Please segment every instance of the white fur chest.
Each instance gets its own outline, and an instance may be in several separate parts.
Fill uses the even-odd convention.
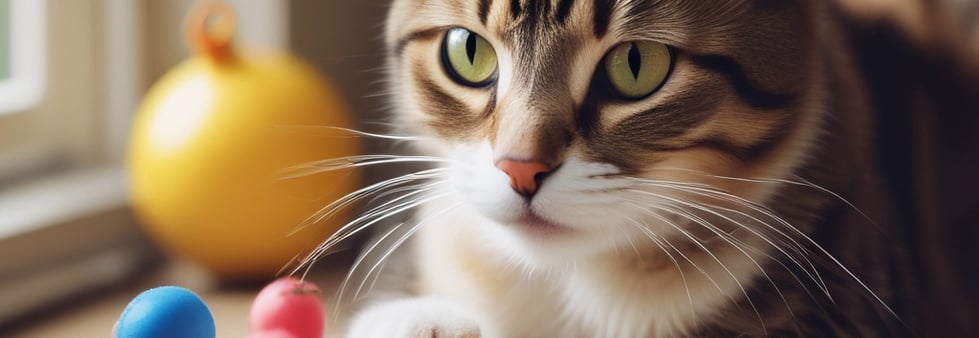
[[[708,320],[716,311],[733,298],[739,298],[736,284],[722,272],[714,271],[711,265],[701,262],[704,270],[684,269],[685,278],[677,278],[676,266],[670,261],[649,262],[637,260],[633,255],[613,255],[589,262],[582,262],[555,269],[534,269],[508,257],[494,247],[500,244],[480,237],[473,227],[492,227],[496,224],[481,224],[479,217],[462,212],[452,212],[429,224],[418,235],[420,282],[423,293],[447,300],[469,309],[483,318],[483,337],[671,337],[683,335],[703,320]],[[713,282],[708,282],[703,273],[712,274]]]

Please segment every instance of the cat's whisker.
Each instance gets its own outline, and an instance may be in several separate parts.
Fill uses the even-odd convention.
[[[430,183],[423,183],[412,185],[408,185],[392,188],[380,193],[376,194],[376,196],[372,196],[371,199],[366,202],[367,205],[371,205],[391,196],[403,193],[407,194],[421,188],[433,188],[440,185],[445,185],[448,183],[443,180],[435,180]]]
[[[888,305],[882,299],[848,268],[820,244],[799,229],[791,225],[782,218],[776,215],[757,203],[732,194],[717,192],[720,194],[725,194],[733,198],[743,201],[745,205],[758,207],[755,210],[762,213],[783,225],[805,240],[815,248],[825,257],[832,261],[832,263],[852,279],[860,285],[860,287],[885,308],[886,311],[895,318],[899,318],[894,310]],[[631,179],[655,183],[662,183],[662,181],[650,180],[639,178],[628,178]],[[833,299],[828,293],[828,289],[826,289],[828,298]]]
[[[628,217],[626,217],[638,230],[646,235],[665,255],[674,265],[679,274],[687,296],[691,311],[694,315],[693,318],[694,326],[697,326],[699,321],[696,316],[696,313],[692,295],[688,282],[682,267],[677,259],[666,248],[659,238],[661,237],[645,227],[638,221]],[[633,240],[629,237],[629,242],[635,249],[638,256],[642,256],[640,253]]]
[[[818,304],[817,297],[802,279],[802,278],[788,266],[780,260],[764,251],[757,248],[749,247],[744,248],[756,254],[764,256],[779,266],[791,276],[794,280],[809,297],[814,303]],[[786,306],[786,308],[791,316],[796,319],[795,312],[785,297],[781,296],[782,299]],[[820,288],[820,291],[828,292],[821,288]],[[772,285],[777,289],[779,287]]]
[[[863,290],[867,292],[871,296],[895,318],[900,319],[890,306],[888,305],[874,292],[859,278],[848,268],[839,261],[838,259],[822,246],[813,240],[808,236],[803,236],[807,239],[826,257],[831,260],[834,264],[845,272],[848,276],[859,284]]]
[[[708,190],[695,190],[694,193],[703,193],[709,196],[721,199],[726,199],[730,202],[744,206],[756,212],[758,212],[774,220],[784,227],[793,231],[796,236],[800,236],[811,243],[816,243],[809,236],[774,213],[760,204],[742,197],[718,190],[714,189]],[[772,226],[767,222],[762,221],[752,216],[748,216],[788,239],[793,243],[793,247],[799,248],[799,255],[804,259],[811,269],[812,273],[808,272],[805,267],[799,265],[817,285],[826,297],[831,301],[835,302],[829,289],[822,277],[806,253],[808,250],[792,236],[783,232],[776,227]],[[783,252],[791,260],[793,256]],[[798,265],[800,263],[794,262]]]
[[[705,219],[690,212],[677,203],[683,202],[678,200],[672,203],[662,203],[660,208],[666,211],[682,217],[709,230],[719,238],[746,257],[770,283],[775,289],[780,298],[787,304],[783,294],[774,281],[756,259],[746,252],[742,247],[752,247],[732,235],[718,228]],[[749,295],[745,294],[745,298],[756,314],[763,330],[767,333],[767,328],[762,317],[753,302]],[[688,207],[700,210],[697,205],[683,203]],[[740,278],[733,277],[736,283]],[[723,267],[723,263],[717,262]],[[742,292],[746,292],[742,286]],[[660,197],[666,198],[665,195]],[[674,222],[674,226],[677,226]]]
[[[390,97],[391,93],[392,92],[380,91],[379,92],[368,94],[362,95],[361,97],[365,99],[374,99]]]
[[[385,120],[375,120],[361,122],[365,125],[377,127],[380,129],[391,130],[396,130],[404,124],[398,121],[394,121],[389,118]],[[434,140],[432,137],[416,136],[417,140]]]
[[[461,203],[455,203],[436,212],[427,216],[413,226],[392,245],[384,253],[367,272],[366,276],[369,276],[374,273],[378,266],[383,262],[417,232],[423,228],[428,222],[449,212],[457,208],[463,204]],[[361,292],[365,283],[366,279],[363,279],[354,294],[353,298],[357,299]],[[439,198],[446,196],[448,194],[444,194],[435,196]]]
[[[328,132],[332,132],[329,134],[324,133],[322,136],[339,138],[364,137],[387,140],[402,141],[415,141],[432,140],[428,137],[392,135],[369,132],[348,128],[324,125],[280,125],[275,127],[276,130],[291,132],[300,132],[307,133],[311,131]]]
[[[811,253],[811,251],[807,250],[800,244],[793,239],[791,240],[794,245],[786,245],[796,254],[800,256],[802,262],[779,245],[771,242],[768,238],[755,231],[752,227],[740,224],[736,224],[740,227],[754,234],[764,240],[802,270],[816,285],[825,296],[832,301],[833,299],[828,287],[807,253]],[[706,207],[747,217],[788,238],[791,238],[773,226],[744,212],[738,210],[710,204],[702,204]],[[802,264],[804,260],[808,268]]]
[[[830,189],[824,187],[807,180],[799,175],[794,177],[799,181],[783,180],[779,180],[786,184],[794,184],[806,186],[823,192],[832,196],[846,204],[853,210],[862,216],[866,220],[880,230],[882,230],[879,224],[878,224],[862,210],[856,206],[856,205]]]
[[[389,195],[407,191],[407,193],[388,201],[365,212],[357,219],[350,222],[350,224],[356,224],[376,217],[384,219],[383,215],[391,212],[412,201],[398,204],[400,201],[424,194],[435,189],[439,185],[444,184],[444,181],[438,180],[432,183],[407,186],[391,189],[374,197],[372,201]],[[349,271],[341,288],[341,293],[346,286],[349,279],[356,271],[362,260],[377,246],[405,223],[400,223],[386,233],[383,237],[370,247],[357,259],[352,267]],[[341,242],[353,234],[329,239],[322,245],[334,245]],[[373,224],[372,221],[364,224],[359,228],[352,231],[352,233],[356,233]]]
[[[317,211],[305,219],[290,235],[294,234],[308,226],[322,222],[329,219],[339,211],[344,209],[362,199],[372,195],[380,191],[403,185],[418,180],[426,180],[439,177],[446,169],[442,168],[434,168],[420,171],[399,176],[375,183],[357,190],[342,197],[330,203]],[[342,226],[336,233],[344,231]]]
[[[793,255],[785,251],[782,246],[775,243],[767,236],[759,232],[752,227],[748,226],[715,212],[707,210],[708,212],[724,219],[732,224],[752,233],[760,238],[784,255],[803,270],[820,288],[827,297],[832,298],[823,280],[818,271],[812,263],[807,254],[808,250],[793,237],[785,233],[779,229],[751,215],[734,209],[725,208],[718,206],[713,207],[729,211],[758,222],[786,239],[792,244],[787,246],[806,262],[811,270],[811,272]],[[705,190],[698,188],[691,188],[666,184],[657,186],[676,189],[692,193],[697,195],[720,199],[729,202],[739,205],[743,205],[756,211],[761,212],[758,207],[749,204],[745,204],[746,199],[741,198],[737,199],[731,198],[736,196],[711,189]],[[784,226],[791,226],[784,222]],[[779,243],[785,243],[780,240]]]
[[[631,205],[664,223],[671,226],[674,230],[682,234],[693,244],[699,248],[710,257],[740,286],[740,283],[735,276],[721,261],[716,255],[705,246],[699,238],[697,238],[674,222],[656,212],[657,210],[673,213],[669,210],[663,209],[658,207],[639,204],[630,201]],[[713,282],[720,292],[729,298],[735,304],[737,304],[736,299],[732,296],[726,294],[717,282]],[[696,266],[696,264],[675,247],[673,248],[692,264]],[[698,268],[706,277],[711,278],[708,272],[698,267]],[[742,285],[741,289],[747,298],[747,292]],[[659,236],[664,239],[666,236]]]
[[[357,155],[310,162],[288,167],[280,171],[278,177],[284,180],[294,179],[318,174],[322,173],[355,168],[388,164],[417,163],[431,164],[434,163],[447,163],[451,161],[439,157],[423,156],[389,155]]]
[[[366,293],[371,293],[375,289],[376,285],[381,278],[382,275],[384,270],[387,265],[388,261],[383,261],[385,262],[381,262],[379,268],[378,268],[376,273],[374,273],[374,278],[373,276],[372,281],[368,287]]]
[[[758,222],[788,240],[792,244],[787,246],[809,265],[811,272],[799,261],[792,255],[784,251],[781,245],[776,245],[767,237],[759,233],[751,227],[744,226],[738,222],[731,220],[732,223],[760,237],[778,250],[806,272],[832,301],[832,297],[829,293],[828,288],[819,273],[807,255],[809,251],[793,237],[768,223],[748,214],[732,209],[726,209]],[[740,205],[762,214],[775,220],[785,227],[795,229],[795,227],[762,206],[744,198],[712,188],[693,187],[676,182],[649,180],[642,180],[646,183],[659,187],[675,189]]]
[[[391,201],[389,201],[364,213],[348,223],[348,225],[360,225],[352,230],[346,231],[341,235],[337,235],[326,240],[322,245],[327,246],[335,245],[353,236],[367,228],[395,214],[404,212],[424,202],[428,202],[444,195],[436,195],[418,199],[418,195],[422,195],[435,189],[435,187],[421,188]],[[406,201],[402,200],[415,197]]]
[[[669,247],[677,254],[687,262],[702,275],[710,283],[718,290],[719,294],[729,299],[734,306],[740,309],[741,306],[734,297],[728,294],[724,291],[713,277],[704,269],[697,264],[682,251],[673,244],[664,236],[658,235],[646,227],[641,223],[633,219],[627,218],[639,227],[640,231],[646,234],[647,238],[654,241],[654,243],[662,243]],[[664,217],[653,210],[649,210],[643,209],[648,213],[662,222],[671,222]],[[684,280],[685,286],[688,290],[688,297],[693,298],[689,292],[689,287],[686,283],[684,275]],[[671,258],[671,260],[678,264],[678,260]],[[659,244],[658,244],[664,251],[668,251]],[[668,253],[666,254],[670,257],[674,257]],[[694,321],[698,320],[694,316]],[[642,206],[636,206],[642,209]]]
[[[681,200],[676,200],[675,203],[668,203],[664,205],[674,208],[668,210],[706,228],[745,256],[751,262],[773,287],[780,298],[786,306],[793,319],[795,315],[791,309],[788,302],[783,293],[776,283],[769,274],[754,257],[745,250],[761,251],[729,233],[725,232],[705,219],[685,210],[682,206],[715,214],[705,207],[694,203],[685,202]],[[732,219],[721,216],[725,220],[741,227],[745,227]],[[763,239],[771,245],[775,246],[761,234],[753,233],[757,236]],[[765,257],[775,260],[771,255],[764,254]],[[762,326],[764,329],[764,324],[762,321]],[[660,197],[666,198],[665,195]]]
[[[337,296],[334,302],[334,313],[340,313],[339,309],[343,301],[343,295],[349,281],[357,271],[357,269],[370,255],[376,248],[387,240],[387,238],[397,232],[401,227],[405,225],[405,222],[401,222],[394,226],[377,239],[360,254],[348,270],[344,279],[339,288]]]
[[[706,254],[710,257],[730,276],[744,296],[749,305],[756,314],[762,326],[763,330],[767,331],[761,315],[740,279],[719,259],[716,254],[712,251],[698,238],[674,222],[654,212],[648,213],[669,225],[675,230],[681,233],[685,237],[689,239],[691,243],[698,247]],[[659,206],[651,206],[635,205],[643,209],[651,208],[652,209],[673,213],[673,210],[663,208]],[[681,213],[677,215],[683,216]]]
[[[858,213],[870,223],[877,226],[876,222],[854,204],[837,193],[829,189],[809,181],[798,175],[794,176],[797,181],[777,178],[749,177],[750,178],[727,176],[714,174],[698,170],[683,168],[664,167],[662,168],[654,168],[650,170],[666,170],[679,171],[701,175],[707,177],[726,180],[746,182],[750,183],[769,184],[784,184],[800,186],[811,188],[831,196],[846,204],[853,210]]]
[[[636,255],[636,257],[642,257],[642,255],[635,242],[631,237],[628,232],[626,232],[624,228],[620,231],[623,232],[631,248],[632,248]]]
[[[375,288],[378,282],[383,274],[384,269],[387,265],[388,261],[386,261],[381,263],[381,264],[371,281],[370,285],[367,290],[368,293],[372,292]],[[399,227],[405,225],[405,221],[398,224]],[[350,276],[348,275],[344,280],[345,283],[348,280]],[[363,252],[364,255],[368,252]],[[369,278],[366,275],[365,278]]]
[[[442,195],[437,195],[427,198],[419,198],[394,204],[364,215],[346,224],[325,241],[317,246],[303,261],[300,267],[306,266],[307,271],[312,263],[335,245],[359,233],[375,224],[391,217],[412,209],[422,204],[427,203],[437,198],[442,197]]]
[[[814,272],[818,276],[818,271],[809,260],[807,256],[802,256],[809,264],[813,272],[808,271],[799,261],[781,248],[767,239],[763,234],[757,233],[749,227],[739,223],[734,224],[753,233],[781,253],[790,260],[811,279],[829,300],[833,300],[829,293],[828,286],[823,283],[821,277],[817,280],[813,275]],[[749,245],[745,245],[744,249],[766,257],[783,268],[799,284],[812,300],[816,301],[816,297],[812,293],[809,288],[794,271],[784,264],[781,260],[774,257],[764,251]],[[747,214],[737,210],[709,204],[699,204],[703,208],[712,208],[749,217],[759,222],[764,223]],[[793,311],[789,307],[789,314],[794,316]],[[789,306],[786,301],[787,308]],[[781,298],[785,301],[784,297]]]

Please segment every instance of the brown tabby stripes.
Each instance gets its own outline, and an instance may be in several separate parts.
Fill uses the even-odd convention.
[[[792,94],[774,93],[766,91],[757,87],[745,73],[742,65],[732,58],[720,55],[697,55],[692,57],[692,61],[698,66],[724,75],[734,88],[737,94],[753,107],[763,109],[783,109],[790,108],[796,99]]]
[[[564,24],[570,15],[571,10],[574,5],[575,0],[561,0],[558,5],[558,8],[556,14],[556,21],[560,24]]]
[[[520,16],[521,12],[521,5],[520,0],[511,0],[510,5],[511,17],[515,20]]]
[[[594,20],[593,28],[595,36],[599,38],[604,37],[608,32],[611,19],[612,0],[595,0],[593,11],[593,22]]]
[[[473,112],[463,103],[450,94],[444,91],[441,87],[425,77],[419,77],[415,85],[424,90],[425,96],[420,102],[431,116],[427,121],[442,137],[456,139],[467,139],[478,136],[471,132],[477,129],[484,120],[483,116],[479,116]]]
[[[520,0],[511,0],[510,7],[511,17],[514,21],[518,21],[522,15],[532,21],[539,22],[553,19],[557,24],[564,24],[568,19],[575,4],[575,0],[558,0],[556,6],[556,10],[552,10],[552,0],[525,0],[522,4]],[[613,0],[595,0],[593,10],[594,11],[593,20],[594,33],[596,37],[601,38],[605,36],[608,32],[611,19],[611,11],[613,7]],[[485,23],[490,0],[481,0],[479,10],[481,22]]]
[[[478,11],[479,18],[481,23],[485,25],[487,21],[492,0],[480,0],[479,4]]]
[[[776,64],[759,65],[752,48],[744,48],[734,51],[721,50],[716,53],[681,53],[678,58],[686,58],[688,65],[701,70],[694,76],[696,88],[679,82],[678,91],[656,106],[639,111],[612,125],[599,125],[598,119],[609,104],[614,103],[607,93],[606,84],[599,68],[590,90],[600,94],[590,95],[583,107],[570,107],[559,102],[569,102],[568,86],[575,49],[581,38],[550,23],[566,26],[577,2],[573,0],[510,0],[509,7],[510,22],[491,21],[495,1],[481,0],[473,7],[476,18],[493,31],[495,25],[506,25],[496,31],[505,33],[500,39],[505,45],[496,47],[499,53],[513,54],[514,83],[519,83],[517,90],[532,98],[522,110],[498,106],[494,88],[483,112],[472,111],[472,105],[465,105],[445,81],[433,81],[432,77],[443,75],[443,71],[418,65],[414,67],[416,87],[422,89],[429,123],[444,137],[471,140],[479,135],[495,142],[496,131],[479,129],[487,127],[491,129],[508,114],[530,114],[535,116],[536,138],[523,141],[539,143],[536,153],[545,154],[561,151],[573,139],[581,137],[589,143],[589,154],[624,168],[638,168],[651,153],[677,151],[701,147],[727,153],[745,164],[765,153],[783,138],[775,131],[781,131],[787,116],[794,115],[801,94],[771,83],[770,78],[758,79],[750,71]],[[712,131],[694,138],[686,136],[687,132],[703,124],[735,103],[706,99],[707,92],[717,96],[729,92],[742,103],[755,109],[760,118],[777,123],[736,132],[736,137],[728,136],[729,131]],[[651,17],[649,11],[664,11],[661,2],[631,2],[624,10],[650,24],[680,20],[688,12],[704,11],[705,6],[687,3],[677,12],[667,12],[658,18]],[[595,36],[600,39],[609,33],[614,6],[625,6],[610,0],[595,0],[590,22]],[[439,43],[446,27],[424,27],[397,40],[395,51],[399,56],[407,44],[417,40],[432,44]],[[746,9],[730,3],[718,5],[722,12],[735,13]],[[792,78],[798,72],[777,70],[783,77]],[[778,33],[791,38],[791,28]],[[634,151],[637,145],[642,147],[643,152]]]

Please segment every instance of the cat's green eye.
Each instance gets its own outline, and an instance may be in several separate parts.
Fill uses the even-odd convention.
[[[468,86],[477,87],[486,86],[495,80],[497,72],[497,56],[492,45],[482,37],[472,32],[462,28],[452,28],[447,31],[442,46],[442,64],[446,71],[455,81]]]
[[[623,98],[633,100],[644,98],[659,89],[666,80],[672,68],[673,58],[670,48],[663,44],[649,41],[634,41],[620,44],[612,49],[606,56],[604,62],[604,67],[609,84],[614,93]]]

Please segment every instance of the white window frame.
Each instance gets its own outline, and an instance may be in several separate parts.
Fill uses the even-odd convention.
[[[7,106],[17,108],[0,115],[0,186],[22,181],[25,176],[38,176],[43,173],[96,164],[102,147],[96,122],[104,112],[100,106],[104,77],[95,61],[105,53],[102,47],[106,47],[101,32],[100,12],[102,0],[63,1],[57,0],[11,0],[12,61],[11,82],[17,93],[5,93],[3,101],[10,100]]]
[[[121,167],[121,161],[113,163],[108,155],[108,142],[117,131],[111,129],[109,123],[112,117],[109,104],[117,93],[108,86],[115,69],[105,62],[111,53],[116,47],[107,32],[113,24],[105,19],[113,6],[109,2],[128,2],[124,0],[11,0],[13,63],[12,72],[18,80],[16,84],[33,83],[33,88],[44,87],[42,96],[33,98],[27,107],[27,100],[20,101],[21,110],[0,114],[0,196],[10,196],[10,192],[29,185],[57,189],[44,181],[98,167]],[[30,210],[7,210],[6,214],[0,214],[0,234],[27,231],[34,225],[25,222],[15,228],[11,223],[16,219],[31,219]],[[24,55],[31,55],[35,69],[42,68],[40,79],[28,80],[20,62]],[[19,49],[25,39],[33,42],[33,51],[28,53]],[[61,210],[50,209],[49,214],[62,214]],[[32,55],[39,52],[45,55]],[[25,25],[34,27],[25,29]]]
[[[30,0],[10,0],[11,37],[10,42],[11,51],[10,60],[11,65],[9,78],[0,79],[0,115],[21,112],[34,107],[42,98],[44,91],[46,56],[45,39],[30,38],[46,36],[46,1]]]

